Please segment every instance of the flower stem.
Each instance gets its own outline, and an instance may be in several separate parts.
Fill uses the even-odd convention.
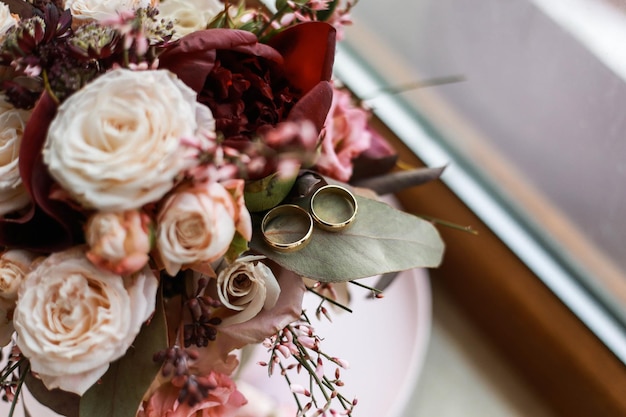
[[[259,39],[265,31],[270,27],[272,23],[278,19],[282,14],[287,11],[289,7],[287,3],[286,2],[284,6],[275,13],[270,18],[261,29],[258,30],[256,34]]]
[[[371,291],[375,293],[382,293],[383,291],[373,287],[368,286],[357,281],[351,280],[350,283],[360,287]]]
[[[282,363],[283,362],[279,362],[280,370],[281,368],[281,373],[284,377],[289,386],[291,387],[291,381],[288,375],[287,374],[286,370]],[[296,393],[292,391],[292,394],[297,404],[298,410],[301,411],[303,410],[302,406]]]
[[[353,312],[351,309],[336,301],[319,293],[312,288],[310,287],[306,287],[306,289],[324,300],[346,311],[351,313]]]
[[[1,376],[0,377],[0,382],[4,382],[5,379],[16,369],[17,369],[24,360],[25,359],[20,359],[14,364]]]
[[[53,91],[48,78],[47,71],[43,70],[42,74],[44,83],[44,88],[48,93],[55,103],[59,105],[60,101]]]
[[[27,364],[22,373],[18,382],[15,393],[8,416],[9,417],[13,417],[14,411],[21,392],[21,389],[25,380],[27,374],[30,370],[30,364]]]

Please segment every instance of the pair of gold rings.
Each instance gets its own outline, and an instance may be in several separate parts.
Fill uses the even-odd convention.
[[[327,231],[336,232],[343,230],[353,223],[356,217],[358,206],[356,198],[350,191],[343,187],[335,185],[326,185],[315,191],[310,201],[310,210],[308,211],[297,205],[291,204],[280,205],[270,210],[262,220],[261,229],[265,242],[276,251],[285,252],[292,252],[304,248],[311,239],[315,222],[318,226]]]

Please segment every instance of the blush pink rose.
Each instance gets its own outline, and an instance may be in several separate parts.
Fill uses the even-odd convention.
[[[108,212],[98,212],[90,218],[86,226],[86,240],[89,246],[86,256],[94,265],[119,275],[127,275],[138,271],[147,264],[151,247],[150,218],[143,212],[136,210],[130,210],[118,213]]]
[[[261,343],[266,338],[271,336],[289,324],[299,319],[302,311],[302,301],[305,290],[303,279],[294,273],[279,267],[273,267],[273,273],[277,281],[280,291],[278,298],[274,305],[270,308],[261,309],[255,316],[245,322],[218,326],[218,335],[215,343],[220,350],[222,355],[249,344]]]
[[[178,399],[180,387],[176,386],[176,381],[163,385],[153,393],[151,397],[143,403],[143,409],[138,412],[137,417],[234,417],[238,409],[246,403],[245,397],[238,391],[234,382],[226,374],[212,372],[205,376],[196,377],[204,379],[206,383],[215,387],[210,390],[208,397],[199,403],[192,406],[186,403],[180,403]]]
[[[206,264],[217,260],[225,254],[237,230],[245,237],[251,236],[251,227],[249,214],[239,201],[220,183],[203,183],[191,188],[174,193],[163,205],[157,217],[157,250],[168,274],[173,276],[180,270],[183,265]]]
[[[332,103],[323,133],[321,154],[316,163],[317,169],[323,174],[341,181],[347,182],[351,178],[353,167],[353,159],[370,147],[371,139],[371,134],[367,127],[369,117],[369,113],[364,109],[355,105],[349,92],[343,89],[334,88]]]

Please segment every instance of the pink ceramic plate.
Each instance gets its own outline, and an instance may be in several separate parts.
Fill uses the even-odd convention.
[[[431,294],[427,271],[418,269],[400,273],[396,279],[386,291],[384,299],[366,299],[367,292],[351,284],[352,301],[350,306],[354,313],[334,313],[332,324],[325,320],[313,322],[318,335],[324,338],[322,345],[325,353],[345,359],[350,363],[350,369],[342,372],[341,379],[346,383],[341,392],[349,398],[358,397],[358,404],[353,413],[354,417],[401,417],[411,397],[421,370],[428,344],[431,322]],[[257,349],[240,375],[240,379],[258,388],[272,397],[272,402],[292,405],[294,401],[284,378],[277,374],[268,379],[267,369],[255,364],[259,361],[268,361],[268,355],[265,349]],[[320,298],[308,293],[304,305],[311,312],[309,316],[314,320],[314,312]],[[365,279],[364,282],[372,286],[376,279]],[[306,387],[308,380],[300,381]],[[334,365],[329,363],[330,370],[334,370]]]

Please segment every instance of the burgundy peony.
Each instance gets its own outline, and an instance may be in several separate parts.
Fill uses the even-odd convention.
[[[322,22],[308,22],[289,28],[272,39],[269,45],[259,43],[255,35],[249,32],[231,29],[212,29],[191,33],[166,50],[159,58],[160,66],[173,72],[198,93],[198,100],[210,108],[216,120],[216,130],[223,135],[226,145],[246,153],[246,146],[258,132],[266,132],[281,122],[307,120],[313,121],[318,133],[322,129],[332,101],[332,89],[329,82],[334,58],[335,32],[334,27]]]

